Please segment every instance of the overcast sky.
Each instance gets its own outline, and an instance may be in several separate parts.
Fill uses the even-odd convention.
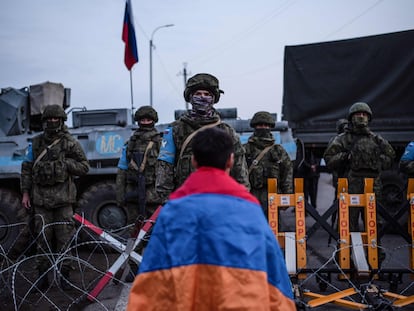
[[[140,62],[132,68],[134,106],[149,105],[149,41],[155,28],[169,23],[175,26],[160,29],[154,34],[153,41],[156,48],[153,52],[153,106],[158,111],[161,123],[172,122],[175,109],[186,108],[182,94],[184,86],[183,63],[187,63],[188,77],[201,72],[207,72],[219,77],[221,87],[225,92],[216,108],[237,107],[239,118],[250,118],[258,109],[277,113],[280,120],[283,91],[283,58],[285,46],[342,39],[414,29],[414,0],[241,0],[132,0]],[[125,0],[1,0],[0,19],[0,88],[11,87],[19,88],[47,81],[58,82],[71,89],[71,107],[85,107],[89,109],[116,108],[131,108],[130,75],[123,62],[124,48],[121,36],[125,4]]]

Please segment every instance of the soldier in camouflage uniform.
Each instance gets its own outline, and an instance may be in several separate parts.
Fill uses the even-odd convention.
[[[213,106],[219,101],[220,95],[223,91],[219,89],[219,82],[217,78],[209,74],[201,73],[190,78],[187,83],[184,92],[184,97],[186,101],[191,103],[192,108],[178,120],[174,122],[165,130],[156,169],[156,187],[157,191],[160,196],[160,203],[164,203],[167,200],[170,193],[181,185],[194,169],[191,163],[192,152],[191,147],[191,140],[194,134],[203,128],[212,127],[216,126],[224,130],[232,136],[234,143],[235,162],[230,175],[249,189],[250,188],[247,169],[243,147],[237,134],[231,126],[221,121],[219,115]]]
[[[158,204],[157,194],[155,190],[155,167],[161,143],[161,134],[156,130],[155,125],[158,121],[158,116],[157,111],[150,106],[142,106],[136,112],[133,119],[138,122],[139,127],[133,134],[123,148],[121,157],[118,164],[118,171],[116,180],[117,190],[117,202],[119,206],[126,206],[128,213],[128,224],[134,223],[140,214],[146,218],[151,216],[155,210]]]
[[[282,146],[276,143],[271,130],[275,125],[275,121],[269,112],[261,111],[256,113],[251,120],[250,125],[254,130],[254,134],[249,137],[248,141],[244,146],[246,153],[246,159],[249,170],[249,178],[251,189],[251,193],[257,197],[260,202],[266,216],[268,215],[268,178],[277,178],[278,193],[293,193],[293,165],[288,154]]]
[[[337,171],[345,167],[349,167],[347,174],[348,184],[348,191],[352,194],[360,194],[364,192],[364,178],[374,178],[374,190],[378,201],[381,201],[381,182],[379,176],[382,170],[386,170],[391,168],[395,156],[395,152],[390,144],[383,138],[379,135],[375,134],[369,129],[368,125],[372,117],[372,112],[370,107],[364,102],[357,102],[350,107],[348,115],[349,124],[344,133],[337,135],[327,148],[324,154],[324,158],[328,167],[332,170]],[[350,208],[350,231],[360,231],[358,222],[361,209]],[[377,219],[380,225],[381,220]]]
[[[51,105],[46,107],[42,115],[42,120],[44,132],[34,138],[28,148],[26,156],[22,163],[21,174],[21,190],[23,194],[22,201],[23,206],[27,209],[33,208],[35,216],[35,230],[38,235],[37,244],[38,254],[51,253],[52,241],[54,240],[57,251],[63,251],[67,248],[74,233],[73,214],[73,206],[76,202],[76,188],[73,177],[87,174],[89,167],[87,159],[81,146],[77,140],[71,136],[64,123],[68,117],[62,107],[58,105]],[[37,256],[36,261],[40,279],[38,286],[41,290],[47,288],[49,284],[46,272],[49,268],[51,259],[46,256]],[[69,273],[72,267],[67,260],[60,263],[61,278],[61,285],[64,290],[70,288],[69,282]]]

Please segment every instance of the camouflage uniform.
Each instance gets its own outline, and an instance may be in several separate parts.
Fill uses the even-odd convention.
[[[56,105],[46,106],[42,116],[45,132],[33,138],[32,143],[29,147],[25,158],[22,163],[21,178],[21,188],[22,192],[30,195],[35,214],[35,225],[38,236],[37,245],[38,253],[50,253],[53,237],[58,251],[62,251],[67,247],[74,233],[73,214],[73,206],[76,202],[76,188],[73,177],[87,174],[89,167],[87,159],[81,146],[77,140],[71,136],[64,124],[66,115],[62,107]],[[51,261],[45,256],[40,256],[36,259],[39,272],[47,271]],[[62,274],[68,276],[71,266],[66,260],[62,262]],[[59,125],[49,125],[49,118],[59,118]],[[63,222],[56,225],[48,225],[56,222]],[[42,157],[42,151],[46,151]]]
[[[139,210],[140,201],[144,204],[146,213],[142,215],[147,218],[151,216],[158,204],[158,198],[155,188],[155,168],[161,142],[161,136],[154,126],[158,119],[157,113],[151,106],[143,106],[136,111],[135,115],[135,119],[138,123],[139,127],[133,134],[124,146],[121,157],[118,164],[118,170],[116,182],[117,188],[117,203],[121,206],[126,205],[128,212],[128,224],[134,223],[140,213],[144,212]],[[153,120],[153,123],[147,126],[139,123],[141,118],[147,118]],[[142,163],[136,163],[137,154],[141,156]],[[144,187],[139,188],[139,182],[144,180]],[[138,178],[141,173],[144,179]],[[145,161],[144,165],[141,167],[143,161]]]
[[[293,165],[285,149],[280,145],[276,143],[270,129],[259,134],[257,129],[249,139],[247,143],[243,145],[246,151],[246,159],[249,170],[249,178],[251,189],[251,193],[257,197],[260,202],[266,216],[268,208],[268,178],[277,178],[278,193],[293,193]],[[261,123],[269,124],[271,128],[276,124],[270,114],[266,112],[258,112],[253,117],[250,125],[254,128],[256,124]],[[256,164],[253,163],[265,148],[272,146]]]
[[[348,129],[343,133],[335,137],[329,145],[324,153],[324,157],[328,167],[332,170],[339,170],[345,167],[350,167],[347,173],[348,185],[348,191],[352,194],[362,194],[364,191],[364,178],[374,178],[374,191],[379,202],[381,199],[381,182],[379,176],[380,172],[391,168],[395,156],[395,152],[390,144],[385,139],[369,130],[368,125],[364,126],[357,126],[353,116],[356,112],[364,112],[368,114],[368,119],[367,124],[370,121],[372,114],[371,110],[367,104],[363,103],[355,103],[350,109],[348,119],[350,122]],[[350,208],[350,231],[360,231],[358,223],[360,209]]]
[[[243,148],[237,134],[231,126],[221,121],[218,114],[211,104],[200,107],[193,103],[192,94],[197,90],[208,90],[213,96],[214,103],[217,103],[222,92],[218,86],[218,81],[215,77],[208,74],[198,74],[188,80],[186,88],[184,92],[184,98],[193,105],[193,109],[189,111],[178,120],[174,122],[165,130],[156,168],[156,187],[157,191],[160,196],[160,203],[164,203],[168,198],[169,194],[183,184],[184,180],[194,171],[191,161],[192,152],[190,140],[183,149],[184,141],[193,133],[204,126],[216,126],[224,130],[232,136],[234,143],[234,165],[230,173],[238,182],[244,185],[249,189],[248,172]]]

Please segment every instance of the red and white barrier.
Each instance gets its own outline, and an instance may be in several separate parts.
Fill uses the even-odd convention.
[[[142,256],[135,252],[134,250],[144,238],[155,222],[161,209],[160,205],[147,221],[145,221],[144,225],[140,230],[137,237],[128,245],[124,244],[100,228],[96,226],[78,214],[74,214],[74,219],[98,235],[101,240],[107,241],[109,245],[121,253],[121,254],[101,279],[91,292],[87,296],[88,300],[94,301],[104,288],[114,276],[116,272],[124,266],[126,262],[130,259],[139,265],[142,260]]]

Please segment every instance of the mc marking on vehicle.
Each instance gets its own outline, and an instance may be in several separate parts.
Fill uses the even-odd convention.
[[[124,143],[123,138],[122,136],[116,133],[112,132],[104,132],[99,138],[96,143],[96,149],[98,153],[103,154],[115,154],[121,152]]]

